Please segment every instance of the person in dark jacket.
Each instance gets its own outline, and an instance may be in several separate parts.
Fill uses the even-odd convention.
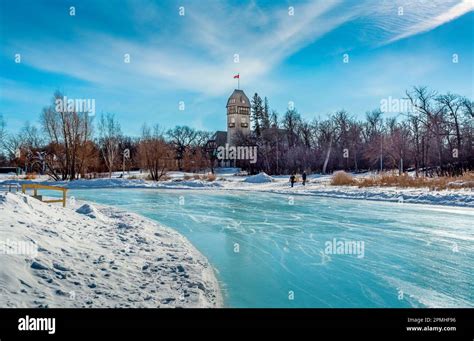
[[[305,171],[304,171],[302,175],[302,183],[304,187],[306,182],[307,176],[307,175]]]
[[[296,178],[294,174],[293,173],[290,177],[291,188],[292,186],[293,188]]]

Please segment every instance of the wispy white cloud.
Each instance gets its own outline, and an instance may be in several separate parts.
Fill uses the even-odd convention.
[[[434,7],[430,13],[424,17],[419,18],[419,20],[411,25],[404,31],[390,39],[387,43],[389,43],[434,29],[467,13],[474,10],[474,0],[464,0],[450,7],[445,1],[433,1],[432,5],[440,6],[444,10],[440,11],[438,7]],[[417,12],[423,13],[423,9],[420,5]],[[423,5],[423,2],[419,3]],[[439,14],[435,13],[439,12]]]
[[[21,48],[25,55],[25,63],[42,70],[62,74],[108,87],[128,88],[139,88],[145,91],[155,91],[172,87],[211,96],[226,93],[235,85],[232,75],[238,72],[242,75],[242,81],[249,83],[269,77],[271,71],[285,59],[344,24],[352,21],[363,20],[362,28],[372,44],[386,44],[430,30],[458,17],[473,9],[472,0],[457,1],[453,0],[414,1],[404,0],[394,1],[364,1],[349,4],[338,0],[295,2],[294,16],[289,15],[287,6],[261,7],[253,1],[237,8],[223,2],[210,2],[201,7],[188,6],[184,17],[177,17],[177,7],[171,15],[176,16],[172,31],[163,29],[165,17],[159,7],[152,2],[141,0],[138,9],[130,14],[134,19],[134,24],[143,35],[139,40],[128,37],[119,37],[109,32],[91,32],[84,29],[80,31],[80,38],[69,41],[49,40],[24,42]],[[131,54],[131,64],[122,62],[125,53]],[[404,15],[399,17],[397,10],[400,5],[404,8]],[[234,54],[239,54],[240,62],[234,64]]]

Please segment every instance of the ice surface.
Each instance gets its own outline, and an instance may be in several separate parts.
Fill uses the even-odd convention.
[[[474,258],[474,227],[472,223],[474,210],[466,208],[393,203],[297,195],[293,196],[252,191],[223,191],[111,189],[105,193],[94,190],[71,190],[76,197],[125,208],[141,214],[174,228],[189,239],[209,260],[217,269],[225,296],[225,304],[234,307],[474,307],[474,293],[472,289]],[[326,254],[325,243],[334,240],[363,241],[365,246],[364,258],[351,254]],[[288,291],[293,291],[296,299],[288,300]],[[398,298],[403,291],[403,299]]]

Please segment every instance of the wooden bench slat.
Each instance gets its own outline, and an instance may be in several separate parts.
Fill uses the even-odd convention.
[[[66,194],[68,189],[63,187],[56,186],[52,186],[37,184],[22,184],[22,192],[25,193],[27,189],[32,189],[34,190],[34,194],[35,196],[39,195],[37,193],[38,189],[51,190],[61,191],[63,194],[63,199],[45,200],[40,199],[43,202],[50,203],[57,202],[61,202],[63,203],[63,207],[66,207]]]

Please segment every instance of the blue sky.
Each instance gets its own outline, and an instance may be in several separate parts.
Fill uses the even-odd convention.
[[[111,112],[117,115],[125,132],[137,136],[144,122],[169,127],[185,124],[200,129],[225,130],[225,102],[236,85],[233,74],[241,73],[241,87],[249,97],[255,92],[269,98],[271,108],[283,114],[291,100],[304,118],[322,117],[341,108],[362,119],[365,112],[378,107],[382,98],[403,98],[405,90],[415,85],[425,85],[442,92],[450,91],[473,98],[474,22],[473,1],[452,0],[386,1],[379,0],[269,1],[230,1],[70,0],[23,0],[9,1],[1,0],[0,5],[0,109],[10,130],[18,130],[26,120],[36,124],[42,108],[47,105],[56,89],[63,91],[69,98],[95,98],[97,114]],[[179,111],[179,101],[185,101],[185,111]],[[124,63],[124,54],[130,54],[130,63]],[[459,63],[452,63],[453,54],[458,54]],[[15,56],[21,53],[21,63],[15,63]],[[75,6],[75,16],[70,16],[70,6]],[[349,55],[349,63],[343,63],[344,54]],[[179,16],[180,6],[184,7],[184,16]],[[239,54],[239,63],[234,62],[234,54]],[[289,7],[294,7],[294,15],[289,15]]]

